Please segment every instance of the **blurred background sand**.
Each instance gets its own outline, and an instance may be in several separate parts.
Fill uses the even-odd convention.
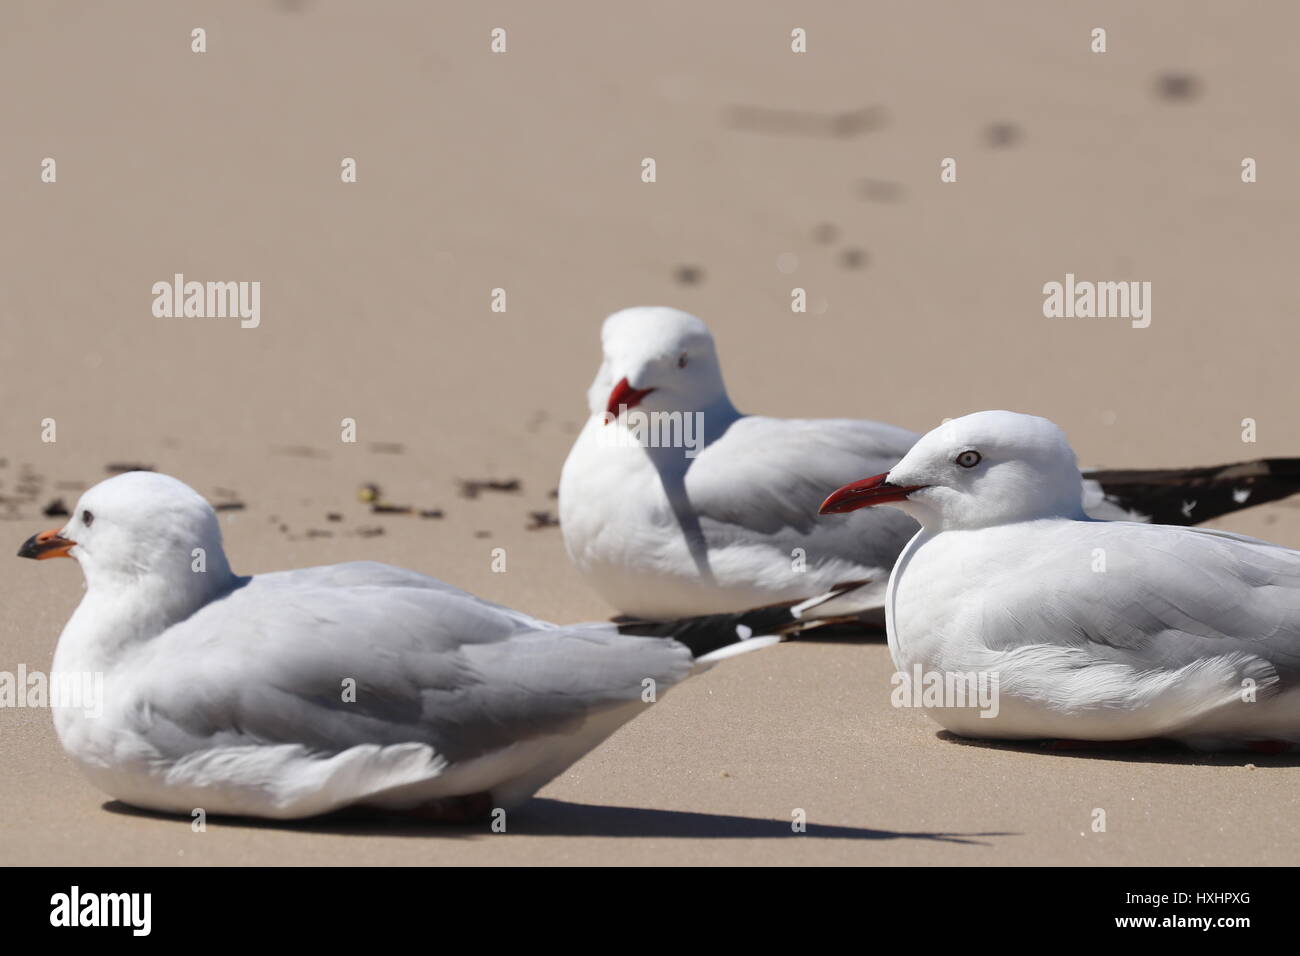
[[[40,512],[123,463],[148,464],[245,508],[224,513],[227,550],[241,572],[364,558],[400,563],[547,618],[571,622],[610,614],[568,566],[558,528],[529,529],[529,513],[547,511],[598,360],[599,321],[622,306],[667,303],[699,314],[715,330],[733,398],[743,410],[781,415],[876,417],[924,432],[945,417],[998,406],[1049,416],[1068,430],[1083,463],[1119,467],[1207,464],[1300,452],[1295,363],[1300,84],[1293,64],[1300,9],[1288,3],[690,3],[146,2],[61,2],[7,3],[0,43],[0,262],[0,519],[12,545],[59,520]],[[62,755],[46,711],[0,710],[0,863],[1298,863],[1300,761],[1149,754],[1089,758],[956,744],[920,713],[891,709],[884,643],[793,644],[745,657],[681,688],[547,788],[500,836],[321,825],[274,829],[213,820],[201,835],[183,822],[112,812]],[[48,669],[56,637],[82,590],[75,565],[0,561],[0,670]],[[1070,272],[1082,279],[1152,281],[1153,323],[1141,331],[1118,319],[1045,320],[1041,286]],[[242,330],[237,320],[153,318],[151,285],[179,271],[189,279],[261,281],[262,326]],[[1300,548],[1300,502],[1252,510],[1217,524]],[[445,511],[442,518],[371,515],[355,491],[369,481],[395,503]],[[457,479],[519,479],[523,491],[460,496]],[[507,29],[507,53],[489,53],[491,28]],[[942,158],[957,158],[958,182],[939,183]],[[1241,183],[1242,157],[1258,160],[1259,182]],[[793,287],[807,289],[809,313],[791,314]],[[342,158],[357,159],[358,183],[340,183]],[[190,53],[192,28],[206,28],[208,53]],[[808,53],[790,53],[792,28],[807,30]],[[1096,26],[1108,30],[1108,53],[1088,51]],[[358,443],[340,442],[342,418],[357,420]],[[640,182],[642,158],[657,160],[657,183]],[[794,809],[807,811],[809,833],[790,834]],[[1258,421],[1258,443],[1242,444],[1242,419]],[[40,182],[43,158],[57,160],[57,184]],[[508,573],[490,572],[495,547],[507,549]],[[492,289],[506,289],[508,312],[490,311]],[[40,441],[44,418],[57,421],[57,442]],[[1107,833],[1092,832],[1093,809],[1107,810]]]

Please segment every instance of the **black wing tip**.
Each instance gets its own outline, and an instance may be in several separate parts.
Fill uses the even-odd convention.
[[[696,659],[720,649],[759,636],[786,636],[801,624],[791,611],[792,603],[736,613],[725,613],[659,621],[624,619],[615,621],[621,634],[670,638],[686,646]]]
[[[1265,458],[1216,466],[1176,469],[1136,470],[1097,470],[1084,475],[1100,484],[1107,499],[1128,511],[1143,515],[1156,524],[1193,525],[1258,505],[1279,500],[1300,492],[1300,458]]]

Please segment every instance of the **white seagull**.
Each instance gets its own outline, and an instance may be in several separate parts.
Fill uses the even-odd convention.
[[[902,428],[867,421],[781,419],[741,414],[728,399],[712,337],[701,319],[671,308],[632,308],[610,315],[602,327],[603,361],[588,394],[591,415],[564,464],[559,487],[560,522],[569,556],[598,593],[623,614],[653,619],[732,612],[772,603],[802,599],[857,580],[869,582],[854,595],[863,609],[880,608],[892,562],[916,528],[905,515],[870,511],[844,524],[817,520],[816,507],[828,490],[865,471],[883,471],[902,457],[918,436]]]
[[[674,308],[626,308],[606,318],[602,331],[603,361],[588,394],[590,417],[565,462],[559,486],[560,525],[571,560],[599,594],[622,614],[652,619],[734,612],[779,602],[795,602],[838,588],[842,597],[819,608],[816,615],[853,615],[880,623],[889,569],[918,526],[907,516],[888,510],[864,512],[834,523],[816,518],[817,506],[829,491],[862,475],[886,471],[905,455],[920,435],[893,425],[850,419],[791,420],[742,414],[729,401],[712,335],[700,319]],[[1300,490],[1300,460],[1276,459],[1215,468],[1089,473],[1085,486],[1088,512],[1095,517],[1194,523]]]
[[[966,737],[1111,741],[1166,738],[1200,749],[1271,749],[1300,742],[1300,552],[1244,536],[1204,529],[1090,519],[1085,513],[1076,458],[1063,432],[1047,419],[991,410],[955,419],[930,432],[889,472],[849,484],[830,495],[820,510],[833,515],[886,503],[918,520],[923,527],[903,552],[891,576],[887,601],[888,642],[898,676],[953,690],[926,702],[927,711],[948,730]],[[995,705],[971,706],[971,691],[979,680],[996,687]]]
[[[102,675],[102,690],[52,702],[60,743],[97,787],[127,804],[159,811],[300,819],[358,805],[430,818],[463,823],[521,803],[682,679],[722,658],[777,642],[777,637],[751,637],[745,628],[692,626],[684,639],[624,635],[610,623],[560,627],[485,601],[422,574],[378,563],[360,562],[240,577],[227,564],[216,513],[202,497],[174,477],[136,471],[111,478],[86,491],[65,527],[32,536],[18,553],[36,560],[68,555],[81,563],[87,592],[59,637],[50,686],[96,688],[84,675]]]

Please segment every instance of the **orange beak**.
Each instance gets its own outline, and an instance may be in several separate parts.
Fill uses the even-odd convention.
[[[69,552],[77,543],[61,536],[58,529],[51,529],[34,535],[25,541],[18,552],[18,556],[39,560],[58,557],[70,557]]]

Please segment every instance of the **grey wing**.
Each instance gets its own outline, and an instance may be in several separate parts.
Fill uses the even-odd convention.
[[[293,743],[325,755],[363,744],[425,743],[454,764],[533,736],[567,733],[598,712],[638,699],[647,677],[664,689],[684,678],[694,666],[688,649],[670,640],[622,636],[608,625],[561,628],[545,625],[450,588],[422,587],[409,579],[394,585],[390,569],[370,575],[330,568],[259,577],[165,633],[156,651],[181,664],[136,689],[135,717],[138,727],[164,756],[177,757],[208,746]]]
[[[554,625],[503,605],[487,601],[438,579],[407,569],[372,561],[357,561],[324,566],[262,574],[256,579],[261,587],[282,589],[284,593],[300,588],[333,589],[372,587],[401,588],[436,592],[464,599],[470,605],[484,609],[484,613],[495,612],[498,618],[511,621],[521,628],[549,629]]]
[[[686,487],[693,508],[714,533],[784,534],[815,537],[828,548],[856,560],[888,566],[917,529],[915,522],[893,508],[868,509],[845,516],[818,516],[818,508],[824,499],[841,485],[890,470],[906,453],[919,436],[902,428],[872,422],[842,419],[788,420],[749,416],[741,419],[700,454],[687,472]]]
[[[918,436],[903,429],[877,423],[842,419],[788,420],[749,416],[742,418],[702,452],[687,471],[687,489],[696,511],[717,521],[732,523],[767,534],[788,526],[807,532],[818,523],[817,509],[826,496],[845,483],[887,471],[905,455]]]
[[[1001,618],[993,631],[1008,635],[1008,643],[1033,641],[1039,635],[1074,636],[1073,643],[1103,657],[1149,669],[1183,666],[1213,657],[1233,655],[1256,659],[1284,686],[1300,680],[1300,553],[1256,539],[1201,529],[1119,522],[1069,523],[1062,523],[1063,533],[1076,536],[1034,560],[1033,573],[1010,577],[1007,587],[984,597],[981,613]]]

